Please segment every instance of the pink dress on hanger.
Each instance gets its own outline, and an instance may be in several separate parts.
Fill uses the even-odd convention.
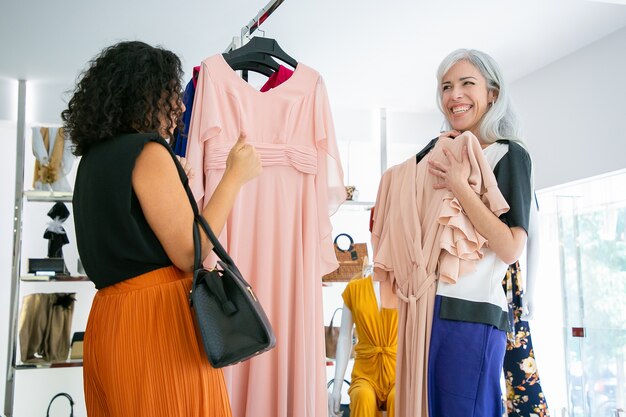
[[[189,183],[202,208],[206,204],[223,175],[228,152],[243,129],[261,156],[264,172],[242,188],[220,237],[221,241],[255,291],[273,326],[277,340],[276,348],[246,362],[224,369],[234,417],[325,417],[327,413],[326,379],[321,277],[338,267],[332,244],[330,216],[346,198],[343,177],[326,90],[322,79],[316,71],[300,63],[287,81],[264,93],[253,88],[235,73],[219,54],[203,60],[198,81],[188,143],[187,157],[197,174]],[[205,264],[214,264],[214,259],[208,259]]]

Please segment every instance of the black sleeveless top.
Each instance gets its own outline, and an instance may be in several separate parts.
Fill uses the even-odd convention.
[[[115,137],[91,146],[82,157],[78,168],[73,198],[74,218],[76,237],[79,255],[88,276],[95,284],[96,288],[100,289],[134,277],[173,264],[147,222],[145,218],[138,199],[132,187],[132,173],[137,158],[148,141],[158,142],[167,148],[175,161],[183,185],[187,188],[187,177],[174,155],[169,144],[156,133],[149,134],[127,134]]]

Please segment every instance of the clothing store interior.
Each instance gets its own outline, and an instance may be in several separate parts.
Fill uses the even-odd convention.
[[[303,0],[45,2],[39,0],[3,2],[0,20],[0,135],[6,159],[0,166],[0,368],[0,416],[103,416],[364,417],[515,416],[626,417],[626,133],[616,125],[626,117],[626,0],[435,1]],[[177,55],[182,69],[178,82],[178,119],[163,142],[160,127],[124,131],[120,139],[139,144],[133,157],[96,166],[94,160],[117,140],[109,135],[78,156],[74,154],[80,111],[99,111],[79,108],[91,70],[115,94],[118,69],[133,74],[132,62],[98,74],[93,70],[121,45]],[[216,236],[229,258],[213,253],[183,273],[159,234],[164,222],[153,219],[169,202],[145,208],[150,200],[139,182],[150,151],[169,158],[164,163],[177,177],[182,218],[195,218],[188,206],[219,207],[218,194],[237,162],[236,147],[262,166],[233,196]],[[163,269],[188,286],[195,275],[232,330],[243,307],[231,314],[210,282],[239,295],[247,292],[227,285],[241,275],[249,284],[247,299],[268,337],[267,344],[244,356],[218,362],[209,351],[213,335],[204,333],[199,303],[181,293],[180,312],[165,298],[153,310],[113,307],[113,297],[137,297],[150,286],[166,287],[148,280]],[[138,214],[167,261],[134,269],[133,228],[106,202],[89,222],[89,202],[109,200]],[[178,340],[178,326],[155,322],[158,314],[191,323],[185,349],[198,353],[198,362],[185,369],[174,346],[152,353],[161,341]],[[115,258],[137,273],[102,281],[100,271],[116,271]],[[128,339],[120,329],[129,319],[151,334]],[[192,254],[192,222],[183,234]],[[141,278],[146,288],[121,290]],[[239,341],[224,334],[227,352]],[[202,390],[187,375],[204,380]],[[212,229],[219,221],[207,216]],[[191,274],[198,266],[206,275]],[[106,239],[93,230],[106,230]]]

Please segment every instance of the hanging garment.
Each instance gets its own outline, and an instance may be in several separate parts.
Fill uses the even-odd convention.
[[[549,413],[545,396],[542,390],[535,360],[529,325],[527,321],[521,320],[523,290],[521,272],[519,261],[508,268],[502,284],[507,294],[510,308],[513,314],[513,330],[507,342],[506,351],[504,358],[504,369],[507,391],[506,400],[508,417],[523,417],[535,414],[540,417],[548,417]]]
[[[74,159],[71,149],[71,140],[66,140],[63,128],[47,127],[34,127],[32,131],[32,139],[33,153],[36,159],[35,164],[33,180],[33,188],[36,190],[73,191],[66,177],[69,173],[72,167]]]
[[[467,146],[471,169],[469,182],[473,189],[492,212],[498,215],[508,210],[508,206],[499,190],[491,167],[484,156],[478,141],[471,133],[467,132],[454,139],[443,137],[439,138],[430,153],[419,163],[413,158],[386,171],[381,180],[375,207],[372,241],[374,252],[375,276],[382,280],[390,280],[401,303],[399,311],[399,335],[396,374],[396,408],[399,415],[410,417],[417,416],[428,417],[427,376],[428,353],[436,292],[437,266],[441,263],[440,269],[447,274],[441,278],[454,286],[459,275],[473,271],[475,259],[480,259],[482,246],[486,241],[474,229],[450,191],[445,189],[435,190],[432,186],[439,180],[428,172],[428,159],[446,162],[443,150],[444,145],[459,159],[463,146]],[[455,262],[453,257],[461,257],[462,261]]]
[[[71,325],[74,309],[75,293],[37,293],[24,296],[19,321],[19,334],[21,361],[26,363],[67,361],[69,353],[71,333]]]
[[[219,238],[255,291],[274,329],[277,342],[274,350],[224,370],[234,417],[321,417],[327,414],[325,354],[321,277],[338,266],[334,253],[329,215],[345,200],[343,177],[326,90],[322,79],[316,71],[300,63],[289,80],[265,93],[256,90],[237,75],[219,54],[203,61],[198,81],[189,137],[187,158],[197,174],[189,182],[200,207],[205,206],[223,175],[228,153],[242,131],[246,131],[249,142],[254,145],[262,161],[263,173],[242,188]],[[210,256],[204,265],[213,266],[216,258]]]
[[[187,85],[183,97],[183,102],[186,109],[182,117],[184,127],[182,132],[177,132],[176,139],[173,150],[175,154],[185,158],[187,147],[187,140],[193,105],[198,75],[200,70],[200,66],[193,67],[193,74],[192,78]],[[293,73],[293,71],[286,67],[280,65],[279,70],[269,77],[266,83],[261,87],[260,91],[265,92],[278,86],[289,79]]]
[[[63,253],[62,248],[64,245],[69,243],[69,239],[65,230],[63,224],[70,214],[65,204],[61,202],[56,202],[48,212],[47,215],[53,220],[47,224],[46,232],[45,230],[43,237],[48,240],[48,249],[47,256],[50,258],[63,258]]]
[[[182,117],[184,127],[182,132],[177,132],[176,139],[173,150],[175,154],[185,158],[187,147],[187,140],[193,105],[198,75],[200,70],[200,66],[193,67],[193,74],[192,78],[187,85],[183,97],[183,102],[186,109]],[[262,93],[278,86],[289,79],[293,73],[293,71],[286,67],[280,65],[278,70],[270,77],[260,90]]]
[[[205,354],[190,310],[188,297],[192,279],[191,273],[186,273],[173,266],[154,270],[101,289],[95,294],[85,333],[84,346],[84,388],[87,413],[89,417],[133,416],[202,417],[230,417],[229,401],[221,369],[212,368]]]
[[[292,76],[294,71],[284,66],[280,65],[278,70],[268,78],[267,82],[261,87],[260,92],[266,92],[273,88],[277,87],[286,81]]]
[[[371,417],[377,415],[379,410],[387,410],[387,417],[394,417],[395,399],[395,378],[396,356],[398,333],[398,314],[397,309],[379,308],[371,277],[351,280],[342,294],[345,305],[350,309],[359,337],[355,349],[356,355],[349,388],[351,417]]]
[[[175,139],[173,148],[174,154],[185,158],[187,146],[187,139],[192,112],[198,73],[199,73],[200,66],[194,66],[192,73],[192,78],[187,85],[183,94],[182,100],[185,107],[185,111],[182,116],[183,127],[182,131],[177,130],[175,133]]]

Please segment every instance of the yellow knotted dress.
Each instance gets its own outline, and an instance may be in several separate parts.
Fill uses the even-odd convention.
[[[395,385],[395,375],[398,321],[397,309],[379,308],[371,276],[366,278],[354,279],[348,284],[342,295],[346,306],[350,309],[356,328],[358,336],[358,341],[355,348],[356,355],[352,375],[352,381],[349,389],[351,417],[372,417],[381,415],[380,410],[387,410],[387,417],[394,417]]]

